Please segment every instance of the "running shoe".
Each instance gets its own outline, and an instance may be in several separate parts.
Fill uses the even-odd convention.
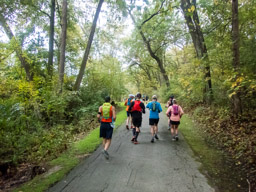
[[[135,144],[138,144],[138,141],[136,140],[135,139],[133,143]]]
[[[171,139],[174,141],[177,139],[174,137]]]
[[[130,140],[133,142],[134,142],[135,138],[134,137]]]
[[[178,135],[177,137],[176,135],[175,140],[178,141],[179,139]]]
[[[157,135],[158,134],[155,134],[155,138],[158,140],[159,139]]]
[[[102,153],[106,159],[109,159],[109,155],[107,151],[105,150],[103,150]]]
[[[154,138],[152,138],[151,141],[151,143],[154,143]]]
[[[126,124],[126,129],[129,130],[129,126],[127,125]]]

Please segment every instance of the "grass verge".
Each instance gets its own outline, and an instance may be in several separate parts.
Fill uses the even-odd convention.
[[[184,115],[180,124],[179,129],[183,135],[188,144],[189,144],[195,155],[196,159],[202,163],[200,170],[203,174],[207,176],[209,184],[219,189],[219,191],[226,192],[231,192],[229,191],[237,192],[244,191],[239,183],[240,178],[237,174],[232,168],[231,164],[227,155],[220,150],[218,150],[215,146],[211,146],[204,138],[205,138],[203,134],[193,121],[186,115]]]
[[[97,127],[97,128],[93,130],[83,139],[73,144],[73,146],[57,158],[48,163],[52,167],[57,167],[58,172],[57,170],[51,174],[48,173],[40,175],[37,176],[30,181],[15,189],[14,191],[17,192],[41,192],[46,190],[52,185],[58,181],[59,181],[73,168],[80,163],[79,156],[91,153],[96,150],[103,140],[99,138],[99,127]],[[115,129],[116,129],[123,123],[126,118],[126,114],[125,107],[123,107],[121,111],[117,114],[117,119],[115,123]]]

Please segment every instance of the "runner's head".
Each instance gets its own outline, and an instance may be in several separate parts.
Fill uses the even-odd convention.
[[[157,96],[155,95],[153,95],[152,98],[153,100],[157,100]]]
[[[129,98],[134,98],[134,95],[133,94],[129,94]]]
[[[138,92],[136,95],[137,99],[141,99],[141,93]]]
[[[177,104],[177,103],[176,99],[173,99],[173,104]]]
[[[110,102],[110,96],[106,96],[105,98],[105,102]]]

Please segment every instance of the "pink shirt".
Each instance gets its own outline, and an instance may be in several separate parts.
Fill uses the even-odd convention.
[[[180,121],[181,116],[184,114],[184,113],[181,107],[178,105],[178,107],[179,115],[174,115],[173,112],[173,108],[171,105],[167,110],[166,115],[168,115],[171,111],[171,115],[170,120],[173,121]],[[174,105],[176,105],[175,103]]]

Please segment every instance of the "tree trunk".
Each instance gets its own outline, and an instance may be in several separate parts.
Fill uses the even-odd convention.
[[[235,82],[239,77],[240,75],[240,61],[239,42],[239,27],[238,8],[238,0],[232,0],[232,32],[233,50],[233,67],[236,74]],[[233,107],[234,115],[236,116],[240,114],[242,114],[242,108],[240,95],[240,91],[238,88],[238,91],[232,96],[233,102]],[[239,85],[240,84],[236,85],[239,86]]]
[[[51,0],[51,11],[50,24],[49,41],[49,47],[48,60],[48,64],[47,68],[49,77],[52,78],[53,72],[53,59],[54,43],[54,31],[55,15],[55,0]]]
[[[146,38],[141,28],[141,26],[138,27],[138,28],[140,32],[140,34],[143,40],[144,44],[145,44],[150,55],[157,63],[161,73],[164,79],[165,83],[168,89],[170,86],[170,84],[168,76],[166,73],[165,69],[163,65],[163,61],[154,53],[151,47],[150,43]],[[130,16],[131,16],[132,19],[135,26],[137,26],[134,18],[132,14],[131,15],[131,11],[128,11]],[[142,24],[143,24],[146,22],[144,21]]]
[[[143,33],[141,29],[140,33],[144,42],[146,46],[148,51],[149,51],[150,55],[157,63],[163,77],[166,85],[168,89],[170,86],[169,79],[167,75],[164,67],[163,64],[162,60],[154,53],[151,47],[150,43],[146,38]]]
[[[204,77],[206,82],[204,90],[204,102],[210,103],[212,101],[213,97],[212,86],[210,68],[208,56],[203,34],[200,25],[200,23],[196,8],[196,0],[193,0],[193,5],[192,3],[191,5],[190,0],[181,0],[181,5],[186,23],[189,29],[189,32],[191,36],[196,52],[197,56],[197,58],[202,60],[204,63]],[[192,4],[195,8],[191,16],[191,12],[188,12],[188,9],[191,9]]]
[[[150,71],[147,67],[143,67],[140,63],[136,62],[133,64],[129,66],[132,67],[134,65],[138,65],[139,67],[140,68],[145,72],[147,76],[149,81],[152,81],[152,77],[150,73]],[[151,84],[151,87],[155,90],[157,90],[157,87],[153,84]]]
[[[93,23],[91,29],[90,35],[88,40],[87,45],[83,58],[79,73],[76,80],[75,84],[73,88],[73,90],[78,91],[80,87],[84,73],[86,66],[89,54],[95,31],[97,22],[101,9],[102,5],[104,1],[105,0],[100,0],[97,7],[96,14],[95,12]]]
[[[66,42],[67,24],[67,0],[63,0],[62,11],[62,28],[61,37],[60,54],[60,61],[59,72],[59,76],[60,92],[62,92],[63,82],[64,77],[65,61],[65,54]]]
[[[20,44],[16,46],[15,51],[21,63],[21,64],[24,69],[26,73],[26,78],[28,81],[32,81],[33,79],[31,74],[30,73],[30,67],[26,60],[27,59],[23,56],[22,49],[21,45]],[[16,39],[11,30],[11,29],[7,23],[3,15],[1,13],[0,16],[0,24],[4,29],[5,33],[6,33],[10,41],[11,40],[14,38],[16,40]],[[18,42],[18,41],[15,42],[19,43]]]

